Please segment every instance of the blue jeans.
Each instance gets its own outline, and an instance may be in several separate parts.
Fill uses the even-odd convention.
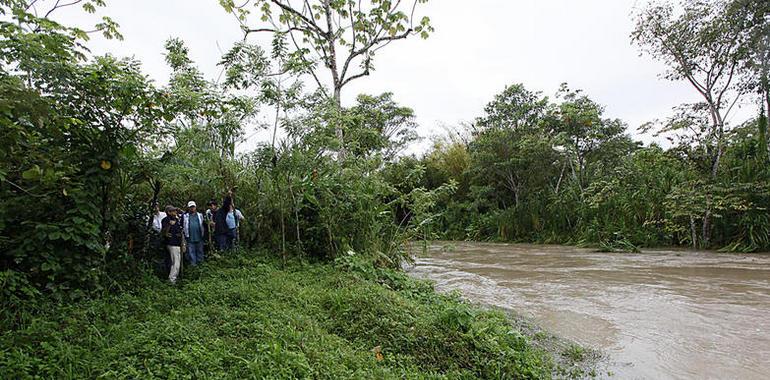
[[[196,265],[204,261],[203,241],[193,243],[188,241],[187,244],[187,254],[190,261],[192,265]]]

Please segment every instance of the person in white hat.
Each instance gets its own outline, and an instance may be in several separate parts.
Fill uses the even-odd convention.
[[[193,201],[189,201],[187,205],[188,212],[184,214],[184,235],[187,242],[187,257],[193,267],[204,261],[204,252],[203,248],[204,242],[204,235],[205,231],[203,215],[197,211],[197,204]]]

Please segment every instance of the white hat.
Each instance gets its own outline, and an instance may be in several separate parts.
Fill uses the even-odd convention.
[[[194,202],[196,201],[189,201],[187,205],[187,207],[197,207],[196,203]]]

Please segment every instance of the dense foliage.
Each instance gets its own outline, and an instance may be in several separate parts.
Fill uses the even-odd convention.
[[[404,149],[417,138],[414,111],[397,103],[393,94],[360,95],[351,107],[341,107],[339,93],[346,83],[369,73],[374,52],[393,41],[417,34],[427,37],[433,29],[428,18],[417,21],[396,2],[311,2],[318,6],[300,10],[281,7],[282,1],[255,1],[266,21],[274,20],[272,44],[267,48],[244,42],[237,43],[222,56],[223,79],[218,83],[203,77],[180,39],[167,40],[165,56],[172,75],[162,87],[147,78],[136,60],[90,54],[85,45],[93,33],[120,39],[116,24],[106,16],[92,30],[61,25],[51,19],[61,8],[79,6],[93,14],[103,7],[104,1],[55,2],[48,12],[35,11],[44,1],[0,0],[0,253],[0,299],[3,305],[19,304],[42,294],[58,298],[79,298],[91,293],[129,288],[161,254],[150,242],[150,225],[154,204],[182,205],[191,198],[201,204],[237,186],[235,202],[249,220],[241,227],[241,245],[269,249],[285,261],[294,256],[326,261],[353,253],[384,267],[397,267],[410,257],[404,242],[417,238],[558,242],[601,245],[605,249],[633,249],[637,246],[677,245],[747,251],[770,250],[767,118],[770,107],[768,80],[768,5],[759,1],[683,1],[680,13],[668,5],[652,4],[638,15],[632,39],[645,52],[670,66],[665,78],[690,82],[704,101],[680,106],[671,117],[647,127],[671,139],[667,148],[635,142],[623,121],[605,117],[603,107],[580,91],[563,86],[553,100],[516,83],[495,97],[468,129],[439,141],[423,157],[403,157]],[[308,46],[288,44],[295,33],[310,39],[304,42],[321,51],[341,47],[354,60],[363,59],[361,76],[332,65],[333,55],[312,62]],[[730,125],[727,116],[738,101],[760,104],[759,118]],[[272,133],[272,140],[244,153],[237,148],[253,125]],[[333,33],[305,17],[326,7],[326,19],[341,18],[353,23]],[[326,67],[334,78],[331,94],[323,85],[310,91],[304,86],[317,67]],[[220,2],[245,25],[250,12],[230,1]],[[18,319],[13,308],[2,307],[5,318]]]
[[[636,14],[637,25],[631,37],[641,50],[666,64],[665,79],[689,82],[702,101],[676,107],[671,117],[645,125],[641,130],[669,140],[668,148],[633,141],[623,121],[604,118],[602,107],[580,92],[563,87],[554,101],[528,90],[519,84],[508,87],[485,108],[484,115],[460,133],[436,142],[433,150],[419,160],[403,160],[403,167],[425,166],[427,175],[416,186],[432,189],[447,183],[458,187],[456,195],[437,204],[443,210],[439,225],[433,227],[435,237],[458,239],[483,239],[593,244],[608,249],[634,250],[638,246],[681,245],[744,251],[770,250],[768,163],[767,117],[770,112],[770,58],[770,3],[750,0],[720,1],[683,0],[679,2],[651,2]],[[759,117],[740,123],[728,123],[738,104],[759,104]]]
[[[414,9],[427,1],[308,1],[300,9],[280,0],[219,3],[236,16],[246,34],[267,31],[274,36],[268,48],[240,41],[221,57],[222,81],[210,81],[196,68],[182,39],[168,39],[165,54],[171,74],[164,86],[149,80],[135,59],[91,55],[85,45],[92,34],[121,39],[116,23],[106,16],[92,28],[69,27],[53,20],[60,9],[76,7],[95,14],[105,5],[103,0],[72,1],[0,0],[0,328],[0,373],[9,377],[227,377],[544,378],[559,370],[548,355],[536,349],[500,313],[484,312],[411,280],[394,270],[411,257],[408,241],[423,238],[556,242],[598,245],[605,249],[635,250],[637,246],[679,245],[746,251],[770,250],[770,177],[767,130],[770,105],[768,3],[754,0],[682,1],[681,12],[655,2],[638,15],[632,39],[642,50],[670,66],[666,78],[691,82],[704,101],[680,106],[670,118],[647,126],[671,139],[667,148],[635,142],[623,121],[605,117],[603,107],[580,91],[563,86],[553,100],[516,83],[495,97],[468,129],[437,141],[430,151],[419,157],[402,155],[417,138],[414,110],[397,103],[394,94],[359,95],[352,106],[342,107],[340,91],[351,81],[370,74],[375,51],[412,34],[427,37],[434,31],[429,18],[415,19]],[[221,198],[231,188],[246,219],[240,230],[242,252],[189,272],[179,288],[163,285],[149,270],[163,255],[149,231],[155,206]],[[728,115],[738,101],[761,104],[758,118],[730,125]],[[272,139],[246,152],[238,148],[253,126],[272,134]],[[255,5],[262,17],[260,27],[246,26]],[[318,77],[320,71],[331,75],[331,92]],[[309,76],[319,87],[308,91]]]
[[[24,323],[15,329],[0,329],[0,372],[11,378],[161,378],[306,379],[415,378],[419,379],[468,378],[549,378],[552,373],[572,374],[577,367],[558,367],[550,355],[534,347],[533,342],[511,326],[506,316],[499,312],[481,311],[455,297],[438,295],[429,284],[416,281],[401,272],[379,269],[356,257],[347,257],[336,264],[312,265],[293,263],[285,267],[275,257],[251,252],[244,256],[232,256],[187,273],[182,287],[172,288],[152,277],[146,277],[140,291],[57,307],[43,313],[23,315]]]
[[[726,138],[718,176],[711,178],[711,161],[702,144],[675,144],[666,150],[655,144],[645,147],[629,138],[624,123],[603,117],[603,108],[578,91],[563,89],[555,102],[527,90],[520,84],[507,88],[488,105],[484,116],[477,120],[470,131],[437,141],[432,150],[419,160],[402,160],[398,166],[425,166],[425,177],[415,185],[430,189],[452,182],[458,189],[453,197],[444,199],[437,207],[443,210],[432,230],[435,238],[456,239],[552,242],[599,245],[608,249],[632,249],[636,246],[664,246],[681,245],[747,251],[770,250],[770,228],[766,211],[770,201],[765,115],[732,129]],[[714,220],[708,229],[715,234],[708,245],[702,243],[702,219],[708,211]]]
[[[4,1],[0,3],[0,49],[3,61],[0,67],[0,142],[5,147],[0,153],[0,287],[4,305],[14,304],[40,293],[77,298],[94,291],[117,289],[127,285],[163,253],[152,246],[149,231],[154,204],[182,206],[190,198],[202,205],[209,199],[220,199],[228,189],[237,188],[235,202],[247,217],[240,235],[244,246],[264,245],[286,258],[299,255],[328,260],[351,251],[367,255],[380,265],[397,266],[408,256],[401,245],[417,232],[410,224],[394,222],[396,211],[432,195],[428,192],[403,193],[383,179],[381,168],[416,138],[413,110],[396,104],[391,93],[374,96],[361,95],[354,106],[343,110],[331,98],[303,90],[302,82],[292,79],[292,62],[278,45],[269,53],[257,46],[239,42],[223,56],[224,82],[209,82],[193,63],[182,40],[171,39],[166,42],[166,60],[172,72],[167,85],[160,87],[142,74],[137,61],[109,56],[91,57],[84,46],[90,34],[78,28],[68,27],[32,13],[35,4],[22,1]],[[274,114],[273,135],[281,128],[286,136],[244,154],[235,153],[248,125],[269,128],[256,120],[260,112]],[[109,37],[118,37],[115,24],[107,18],[94,29]],[[348,135],[343,147],[350,152],[344,162],[335,156],[342,142],[335,137],[339,127]],[[103,2],[85,2],[85,10],[95,13]],[[46,16],[60,9],[58,2]]]

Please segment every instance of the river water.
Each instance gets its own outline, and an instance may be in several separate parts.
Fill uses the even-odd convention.
[[[429,246],[428,254],[418,256],[409,272],[418,277],[433,280],[440,291],[458,290],[471,301],[510,309],[532,320],[554,334],[600,350],[609,355],[612,377],[624,379],[770,379],[770,254],[745,255],[680,251],[648,251],[641,253],[599,253],[584,249],[561,246],[449,242],[437,242]]]

